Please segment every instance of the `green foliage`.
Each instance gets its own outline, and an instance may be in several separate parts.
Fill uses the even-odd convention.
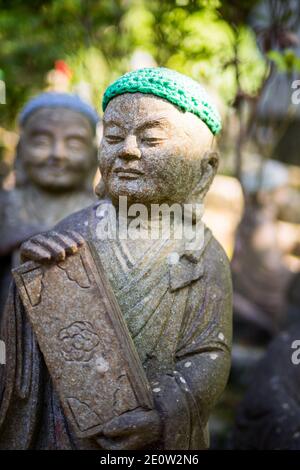
[[[277,50],[273,50],[268,53],[269,59],[273,61],[276,65],[279,71],[285,73],[300,72],[300,58],[296,54],[294,50],[289,49],[285,49],[282,53]]]
[[[25,1],[13,0],[9,1],[0,0],[0,68],[4,70],[7,89],[7,106],[1,108],[1,120],[8,125],[14,120],[19,109],[30,96],[39,91],[45,86],[45,77],[48,71],[53,68],[54,60],[63,59],[67,62],[89,62],[91,54],[90,47],[99,48],[99,56],[107,63],[106,67],[113,70],[116,63],[122,62],[124,56],[128,55],[129,46],[126,41],[127,37],[123,35],[121,20],[126,11],[125,3],[117,0],[101,0],[101,2],[92,0],[50,0],[46,1],[32,0]]]
[[[258,50],[254,35],[247,23],[248,14],[257,1],[246,0],[232,1],[209,0],[11,0],[0,0],[0,69],[4,70],[7,93],[7,105],[1,107],[1,119],[4,125],[11,126],[19,110],[26,100],[45,86],[45,76],[53,67],[55,60],[64,59],[74,72],[73,84],[85,81],[91,82],[94,104],[99,109],[100,99],[106,85],[120,74],[130,69],[130,60],[133,53],[138,49],[151,54],[158,65],[168,66],[187,74],[198,80],[205,81],[217,89],[227,102],[233,100],[239,86],[246,93],[255,95],[264,77],[268,61]],[[290,59],[288,53],[281,58],[272,52],[270,57],[280,67],[288,67]],[[292,64],[300,66],[294,57]]]
[[[233,101],[237,90],[235,63],[236,58],[239,62],[239,72],[241,84],[246,94],[254,94],[259,88],[265,74],[266,63],[257,47],[254,35],[250,28],[246,25],[246,18],[251,8],[256,2],[239,1],[239,7],[233,9],[225,6],[233,2],[207,1],[180,1],[172,2],[164,0],[154,0],[150,2],[136,2],[139,6],[138,21],[134,21],[135,15],[135,9],[131,10],[127,17],[130,27],[132,41],[136,47],[141,47],[151,53],[159,65],[167,66],[187,74],[198,80],[206,82],[218,90],[226,101]],[[234,20],[238,19],[237,24],[232,21],[232,15]],[[236,12],[237,8],[240,13],[238,18]]]

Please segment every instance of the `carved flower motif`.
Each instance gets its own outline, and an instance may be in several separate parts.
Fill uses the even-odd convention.
[[[61,351],[64,357],[68,361],[79,361],[86,362],[90,360],[93,354],[94,350],[99,343],[99,338],[97,334],[93,331],[93,326],[90,322],[82,321],[78,321],[73,323],[69,326],[61,330],[59,334],[59,338],[61,342]]]

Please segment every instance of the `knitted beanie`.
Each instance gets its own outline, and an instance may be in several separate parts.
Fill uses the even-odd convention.
[[[213,134],[217,134],[221,129],[221,119],[217,110],[211,99],[202,86],[194,80],[182,74],[167,68],[155,67],[136,70],[128,73],[119,78],[108,87],[104,93],[102,107],[104,112],[110,100],[119,95],[126,93],[134,93],[138,92],[147,94],[151,94],[163,98],[176,105],[183,111],[190,112],[197,116],[206,124]]]
[[[23,126],[28,117],[35,111],[41,108],[46,107],[55,108],[57,107],[70,109],[78,112],[82,114],[87,117],[93,126],[94,128],[99,121],[99,117],[96,111],[87,103],[82,100],[78,95],[66,93],[50,92],[46,92],[40,94],[29,101],[22,110],[19,117],[19,122],[21,126]]]

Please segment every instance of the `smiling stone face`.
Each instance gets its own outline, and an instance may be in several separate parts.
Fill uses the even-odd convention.
[[[95,158],[94,131],[88,119],[81,114],[73,110],[64,108],[41,108],[33,113],[25,123],[22,133],[19,148],[19,157],[22,161],[23,166],[27,176],[33,184],[49,191],[64,191],[81,186],[88,174],[94,166]]]
[[[188,201],[195,188],[199,185],[208,183],[205,178],[206,168],[203,164],[203,157],[206,151],[212,150],[213,135],[206,125],[195,115],[180,111],[177,107],[165,100],[152,95],[147,95],[140,93],[127,93],[116,97],[110,101],[104,115],[104,131],[99,153],[100,169],[109,196],[116,201],[119,196],[127,196],[130,202],[138,202],[146,204],[173,202],[183,203]],[[208,169],[215,165],[215,162],[208,162]]]

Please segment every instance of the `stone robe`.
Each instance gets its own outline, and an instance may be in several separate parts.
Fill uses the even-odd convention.
[[[232,295],[229,264],[224,251],[206,228],[203,248],[192,253],[182,251],[178,240],[131,241],[127,240],[98,240],[96,235],[100,202],[74,214],[60,223],[55,230],[74,230],[80,233],[96,247],[125,319],[152,388],[155,402],[163,423],[161,439],[150,448],[161,449],[201,449],[208,447],[208,416],[226,385],[230,366]],[[3,318],[1,338],[6,342],[7,354],[6,366],[0,366],[0,448],[15,449],[82,449],[99,448],[94,439],[80,439],[76,438],[65,417],[38,345],[15,286],[12,284],[9,298]],[[178,262],[170,261],[174,252],[178,254]]]

